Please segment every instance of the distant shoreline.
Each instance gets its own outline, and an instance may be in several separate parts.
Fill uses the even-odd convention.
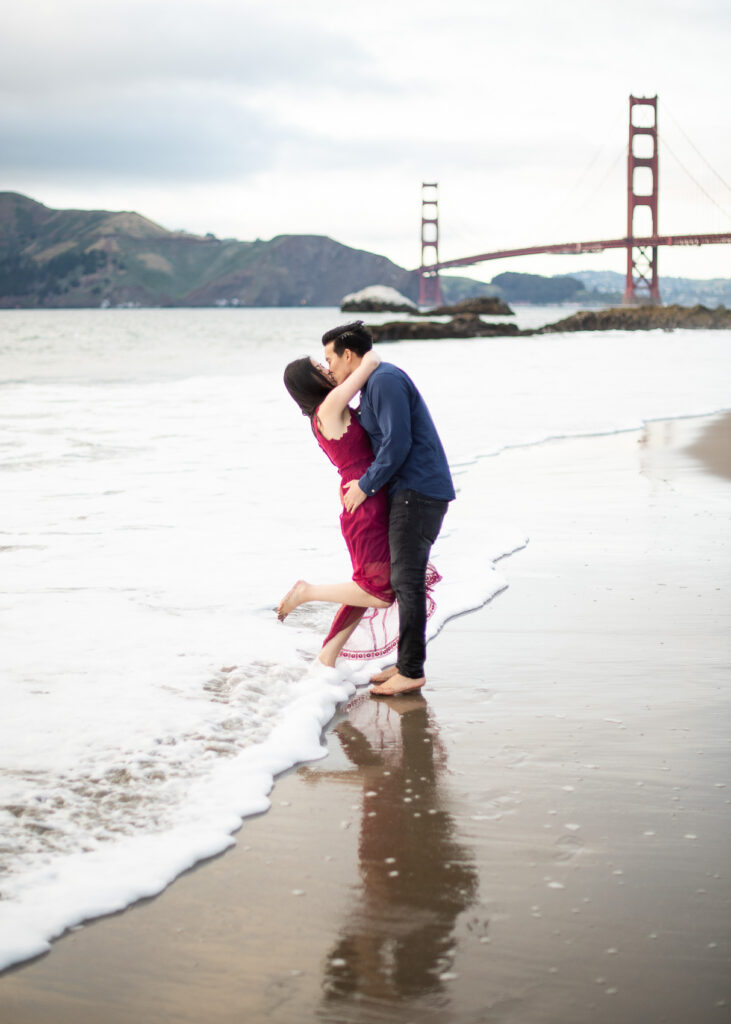
[[[416,304],[420,290],[420,269],[405,269],[383,255],[345,245],[325,235],[286,234],[250,241],[171,231],[134,211],[56,210],[19,193],[0,191],[0,308],[55,309],[115,308],[322,307],[339,306],[346,295],[376,286],[392,288]],[[503,271],[489,282],[450,274],[440,276],[443,301],[452,304],[479,296],[494,295],[508,303],[549,304],[571,303],[592,308],[618,302],[624,290],[624,276],[614,271],[584,271],[547,275]],[[660,278],[660,293],[665,302],[685,304],[731,304],[731,279]]]

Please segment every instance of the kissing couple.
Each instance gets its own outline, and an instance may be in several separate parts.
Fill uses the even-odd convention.
[[[341,604],[317,659],[332,668],[367,609],[385,609],[397,602],[399,629],[396,665],[371,677],[373,696],[391,696],[413,692],[424,687],[427,608],[427,583],[439,578],[429,563],[429,554],[441,528],[449,504],[455,493],[445,453],[425,402],[411,379],[399,367],[382,361],[373,350],[372,336],[361,320],[327,331],[322,337],[326,366],[306,356],[287,365],[284,375],[284,386],[308,420],[319,445],[341,474],[341,529],[353,563],[352,581],[335,584],[313,584],[299,579],[277,606],[280,621],[298,606],[314,600]],[[356,413],[348,404],[360,391],[360,407]]]

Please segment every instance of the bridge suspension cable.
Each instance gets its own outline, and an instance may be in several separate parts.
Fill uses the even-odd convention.
[[[577,209],[580,210],[590,202],[604,186],[607,181],[615,171],[619,163],[626,158],[626,147],[620,148],[615,157],[600,180],[591,193],[585,198]]]
[[[700,151],[687,134],[674,116],[672,112],[667,105],[667,103],[664,103],[664,108],[668,113],[675,126],[681,133],[696,153],[711,171],[731,193],[731,187],[719,173],[715,169]]]
[[[591,203],[614,172],[622,159],[626,157],[626,147],[621,147],[615,154],[611,150],[609,154],[611,160],[603,174],[580,201],[577,201],[577,195],[581,186],[587,179],[589,172],[594,166],[599,158],[606,150],[604,143],[596,152],[577,179],[574,185],[567,188],[563,196],[550,213],[536,228],[535,234],[541,234],[548,229],[558,225],[559,216],[566,210],[575,216]],[[568,206],[573,200],[576,205]]]
[[[626,154],[626,150],[623,146],[615,153],[614,147],[609,150],[610,163],[595,185],[588,176],[602,158],[597,169],[601,172],[608,147],[606,142],[602,142],[594,151],[573,183],[566,186],[562,195],[548,215],[536,226],[536,233],[540,234],[547,229],[558,225],[558,217],[567,210],[575,215],[589,204],[615,170],[617,165]],[[606,133],[605,138],[612,137],[621,118],[618,113],[610,130]],[[583,199],[576,198],[588,179],[589,190]]]
[[[661,135],[660,140],[663,146],[670,154],[689,178],[696,186],[724,216],[731,220],[731,213],[720,206],[716,201],[697,180],[680,159],[667,142],[665,138]]]

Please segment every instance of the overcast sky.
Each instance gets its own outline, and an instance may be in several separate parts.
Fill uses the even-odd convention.
[[[167,227],[248,240],[286,233],[321,233],[353,246],[384,254],[405,267],[419,265],[421,181],[439,182],[442,259],[535,244],[621,237],[625,234],[628,96],[659,96],[661,234],[731,231],[731,4],[726,0],[613,0],[605,5],[576,0],[502,0],[368,0],[104,0],[26,0],[5,9],[0,37],[0,190],[17,190],[53,207],[134,209]],[[484,281],[505,270],[553,274],[582,269],[624,269],[624,253],[620,251],[580,257],[535,257],[483,264],[463,272]],[[710,246],[697,250],[660,250],[660,274],[731,277],[731,246]]]

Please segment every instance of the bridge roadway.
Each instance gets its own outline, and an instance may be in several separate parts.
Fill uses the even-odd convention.
[[[698,246],[706,244],[714,244],[731,243],[731,232],[711,234],[668,235],[583,242],[564,243],[497,251],[425,265],[421,269],[423,273],[436,272],[450,268],[467,266],[486,261],[518,256],[548,253],[559,254],[575,254],[595,252],[613,248],[640,248],[662,246]]]

